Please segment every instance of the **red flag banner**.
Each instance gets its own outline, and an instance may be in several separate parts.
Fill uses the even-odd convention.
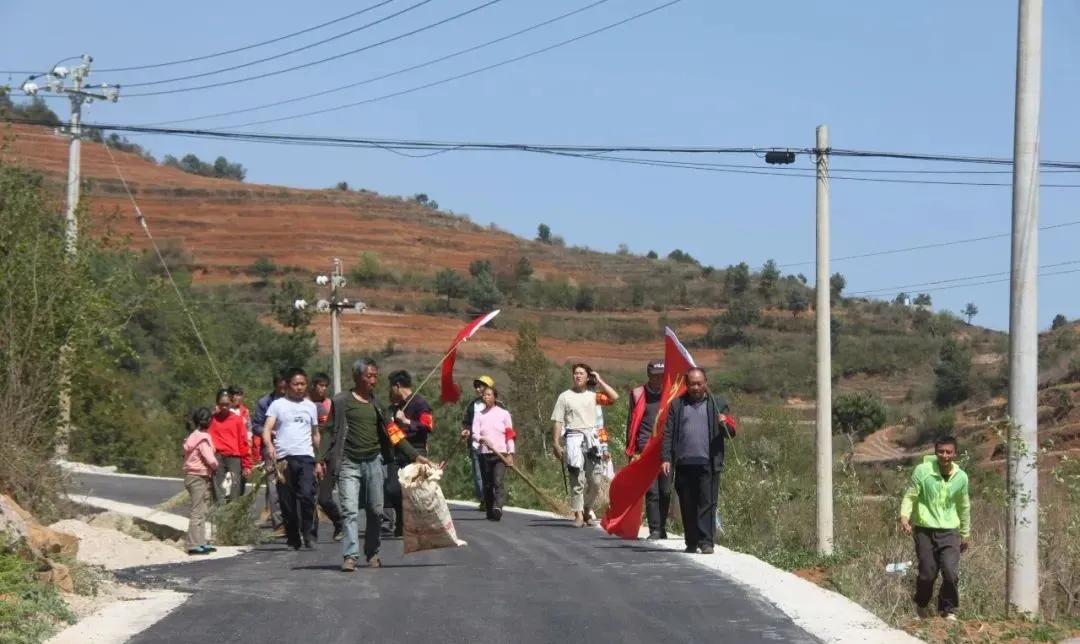
[[[456,352],[460,344],[472,337],[478,330],[489,322],[501,312],[496,310],[475,319],[460,331],[454,340],[442,363],[440,400],[446,403],[456,402],[460,399],[461,389],[454,381],[453,372],[456,356]]]
[[[625,539],[637,539],[642,521],[645,492],[660,473],[662,458],[662,446],[665,430],[665,423],[670,403],[685,392],[685,373],[691,368],[696,366],[691,356],[670,328],[665,328],[664,377],[662,390],[664,396],[653,427],[653,431],[638,459],[634,460],[620,470],[611,482],[609,494],[609,506],[601,524],[607,532]]]

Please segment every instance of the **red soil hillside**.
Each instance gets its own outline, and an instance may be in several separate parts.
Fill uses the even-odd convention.
[[[297,189],[201,177],[149,162],[136,155],[113,150],[113,154],[135,196],[158,243],[178,244],[193,256],[195,282],[208,285],[252,280],[243,270],[260,257],[268,257],[277,265],[317,273],[327,272],[331,257],[340,256],[348,266],[363,252],[395,247],[395,254],[379,253],[379,261],[390,268],[427,267],[432,273],[447,266],[464,272],[475,258],[512,261],[527,254],[539,278],[565,277],[575,282],[592,281],[598,273],[617,283],[649,271],[651,263],[643,258],[556,247],[522,239],[511,234],[475,225],[462,217],[439,213],[404,200],[367,192]],[[363,316],[344,316],[343,345],[346,350],[379,348],[390,338],[400,347],[414,351],[438,353],[461,325],[461,320],[438,316],[373,310]],[[85,141],[82,148],[83,195],[94,219],[119,214],[111,223],[117,233],[130,235],[133,248],[150,248],[104,146]],[[0,129],[0,160],[21,163],[43,173],[48,180],[61,185],[66,180],[68,144],[47,128],[8,125]],[[615,346],[604,342],[542,339],[543,350],[555,361],[587,360],[599,367],[638,370],[661,350],[660,341]],[[470,343],[470,353],[507,359],[514,335],[510,330],[489,330]],[[720,351],[699,351],[702,364],[718,364]],[[328,324],[315,323],[321,347],[328,347]],[[653,323],[658,314],[647,312],[639,314],[596,314],[606,317],[641,316]],[[382,299],[420,297],[405,291],[388,298],[380,291]],[[686,328],[686,332],[705,332],[699,322]],[[669,313],[674,321],[680,312]]]
[[[352,262],[361,252],[395,248],[394,256],[382,253],[379,261],[392,267],[432,266],[434,271],[447,266],[464,271],[475,258],[502,259],[528,255],[538,277],[564,276],[572,278],[589,275],[590,269],[602,264],[612,280],[620,281],[649,270],[649,263],[642,258],[554,247],[474,224],[462,217],[439,213],[402,199],[370,193],[284,188],[196,176],[146,161],[134,154],[112,151],[157,239],[179,243],[192,253],[199,270],[194,279],[220,282],[245,279],[235,269],[248,267],[259,257],[268,256],[278,265],[323,272],[333,255]],[[66,181],[67,143],[46,128],[8,125],[0,133],[9,144],[0,153],[0,158],[22,162],[56,181]],[[92,200],[91,214],[114,212],[133,214],[108,154],[101,144],[85,142],[82,147],[83,194]],[[133,217],[123,217],[116,226],[119,233],[131,233],[134,247],[148,246]],[[229,236],[220,235],[222,225],[233,232]],[[303,235],[296,234],[297,225],[303,225]]]

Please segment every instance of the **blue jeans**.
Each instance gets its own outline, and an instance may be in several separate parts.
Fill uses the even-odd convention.
[[[474,495],[479,502],[484,503],[484,498],[481,464],[481,458],[477,450],[473,448],[470,441],[469,452],[472,470],[474,486]]]
[[[343,524],[343,558],[359,558],[359,513],[362,506],[366,520],[364,535],[364,555],[369,558],[379,553],[380,541],[380,522],[383,509],[384,464],[381,454],[376,454],[357,463],[345,458],[342,463],[337,478]]]

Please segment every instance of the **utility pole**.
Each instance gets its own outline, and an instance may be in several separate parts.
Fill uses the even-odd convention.
[[[828,129],[826,125],[819,125],[816,130],[816,306],[815,310],[817,361],[816,442],[816,471],[818,552],[825,556],[833,553],[832,412],[831,373],[831,320],[830,289],[829,174],[828,166],[829,144]]]
[[[72,69],[57,64],[48,73],[30,76],[21,86],[26,95],[35,96],[42,90],[68,97],[70,102],[70,117],[66,134],[70,137],[68,177],[66,195],[65,218],[66,223],[65,248],[69,259],[74,259],[77,252],[78,232],[77,214],[80,194],[81,142],[82,130],[81,126],[82,106],[95,100],[107,100],[115,103],[119,97],[119,86],[100,85],[88,86],[85,82],[89,75],[93,60],[91,56],[84,54],[80,57],[80,64]],[[57,458],[67,457],[71,428],[71,393],[70,367],[73,349],[69,343],[64,343],[59,356],[58,402],[60,419],[55,441]],[[64,78],[71,78],[71,86],[64,86]],[[37,79],[44,79],[44,87],[36,83]],[[88,90],[99,89],[97,93]]]
[[[1038,346],[1037,305],[1039,172],[1040,154],[1039,121],[1040,115],[1043,0],[1019,0],[1014,136],[1009,343],[1009,424],[1008,443],[1009,519],[1008,525],[1007,602],[1011,610],[1030,617],[1037,617],[1039,609],[1038,471],[1037,366]]]
[[[331,316],[332,369],[333,389],[335,395],[341,392],[342,386],[340,342],[340,308],[332,305]],[[331,277],[331,302],[335,304],[338,300],[338,286],[344,284],[344,278],[342,274],[342,266],[339,258],[333,258],[333,273]]]
[[[333,264],[331,276],[319,275],[315,278],[316,284],[320,286],[330,285],[330,300],[320,299],[316,304],[316,310],[321,313],[329,313],[331,317],[332,375],[332,383],[334,394],[340,393],[343,388],[343,383],[341,370],[340,325],[339,317],[342,312],[349,311],[360,313],[366,312],[366,304],[362,302],[351,303],[347,298],[339,297],[340,291],[346,284],[346,279],[343,274],[341,260],[335,257],[331,260]],[[295,307],[302,310],[308,304],[303,300],[296,300]]]

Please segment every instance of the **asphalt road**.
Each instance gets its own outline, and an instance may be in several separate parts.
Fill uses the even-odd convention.
[[[72,494],[92,496],[150,507],[159,505],[184,489],[183,481],[177,480],[149,478],[139,478],[82,473],[70,473],[67,491]]]
[[[401,540],[383,541],[381,569],[360,568],[354,573],[340,573],[341,546],[328,540],[332,530],[324,525],[318,551],[293,551],[280,544],[267,544],[237,558],[124,570],[120,575],[132,581],[191,592],[190,601],[130,641],[140,643],[229,641],[244,642],[409,642],[513,642],[517,644],[548,642],[816,642],[758,594],[693,563],[686,555],[648,546],[648,542],[624,542],[592,529],[574,529],[568,521],[507,512],[500,523],[489,522],[473,508],[452,511],[459,535],[469,546],[402,555]],[[171,497],[179,483],[78,474],[79,482],[101,496],[131,503]]]

